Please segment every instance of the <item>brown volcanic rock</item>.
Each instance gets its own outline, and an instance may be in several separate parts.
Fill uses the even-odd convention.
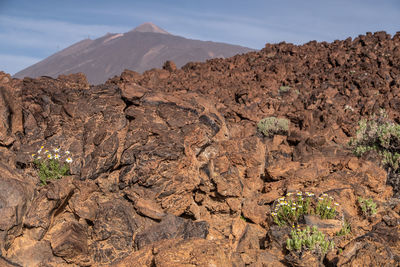
[[[124,149],[121,159],[121,164],[126,166],[121,168],[119,189],[128,188],[128,194],[136,194],[143,198],[155,198],[167,212],[180,215],[193,203],[192,191],[201,183],[208,183],[210,178],[201,174],[201,167],[203,163],[195,157],[210,145],[215,140],[225,138],[222,133],[225,129],[224,122],[213,105],[196,94],[187,94],[177,93],[173,95],[169,95],[154,93],[148,93],[140,99],[139,105],[130,105],[125,111],[127,117],[130,121],[125,141]],[[136,185],[130,188],[131,184]]]
[[[10,119],[1,125],[0,166],[4,197],[0,195],[1,260],[26,266],[135,266],[246,266],[315,266],[323,264],[331,266],[358,266],[362,265],[395,266],[400,262],[399,242],[400,205],[393,195],[399,192],[396,177],[379,167],[379,159],[373,154],[360,159],[354,157],[347,145],[349,138],[354,135],[358,121],[384,107],[393,120],[400,122],[398,105],[400,94],[400,34],[391,38],[383,32],[330,43],[313,42],[300,46],[288,44],[267,45],[263,50],[224,60],[216,59],[203,64],[191,63],[179,70],[166,63],[164,70],[153,70],[140,74],[129,70],[99,86],[89,86],[82,74],[51,78],[15,80],[6,75],[1,76],[2,104],[0,113]],[[324,231],[338,246],[324,258],[309,252],[301,254],[287,251],[284,245],[291,229],[275,226],[270,215],[274,201],[287,193],[299,191],[330,194],[339,204],[339,214]],[[42,145],[69,149],[73,156],[72,175],[40,187],[36,172],[32,167],[30,155]],[[256,123],[267,115],[290,119],[290,128],[287,136],[263,137],[257,130]],[[364,217],[356,201],[359,196],[375,199],[379,212],[374,216]],[[337,237],[336,232],[345,219],[352,227],[351,235]],[[309,224],[322,223],[308,220]]]
[[[144,266],[148,267],[155,266],[233,266],[237,266],[243,262],[233,259],[232,254],[229,250],[229,243],[220,240],[214,241],[199,239],[186,240],[180,239],[170,239],[172,240],[161,241],[156,243],[151,246],[135,252],[121,261],[111,266],[119,267],[132,266]]]
[[[400,252],[399,223],[395,226],[388,226],[386,223],[382,222],[374,226],[372,230],[364,235],[361,236],[351,242],[346,246],[336,262],[337,265],[342,266],[363,266],[367,265],[376,266],[398,266],[400,262],[400,257],[399,259]]]
[[[92,242],[89,247],[94,262],[98,264],[108,264],[113,262],[128,255],[132,252],[133,244],[132,238],[134,234],[139,228],[143,227],[143,220],[136,214],[131,205],[121,200],[114,200],[108,202],[102,203],[97,210],[96,219],[93,221],[93,225],[91,233],[92,237]]]
[[[117,150],[119,141],[118,136],[124,134],[122,130],[126,124],[126,119],[122,112],[125,106],[120,96],[120,89],[113,87],[99,87],[88,89],[86,81],[70,77],[56,80],[42,77],[42,83],[38,83],[33,80],[25,79],[22,91],[22,104],[24,108],[24,118],[31,123],[26,126],[25,136],[22,140],[20,151],[29,154],[34,152],[43,144],[46,148],[58,146],[65,150],[69,150],[77,160],[72,163],[72,174],[78,174],[83,177],[93,179],[117,164],[119,156]],[[21,163],[26,164],[30,159],[20,155]]]
[[[52,250],[55,255],[63,258],[69,262],[82,262],[80,258],[81,255],[86,259],[88,255],[87,235],[87,231],[86,227],[80,224],[71,222],[66,222],[57,230],[53,231],[51,239],[51,244]]]
[[[157,242],[161,240],[170,239],[181,238],[185,240],[193,238],[206,238],[208,234],[208,224],[205,222],[194,222],[177,217],[173,215],[166,215],[161,222],[151,227],[147,228],[143,231],[138,233],[135,238],[135,247],[138,251],[147,245]]]
[[[21,93],[19,89],[18,89],[20,82],[13,79],[8,75],[3,72],[0,72],[0,126],[0,145],[4,146],[8,146],[14,142],[15,138],[15,134],[23,132],[22,117],[22,108],[18,100]]]
[[[0,247],[1,251],[10,247],[13,241],[23,230],[24,217],[27,213],[28,206],[32,200],[34,192],[33,191],[33,184],[26,181],[23,176],[2,162],[0,162],[0,236]]]

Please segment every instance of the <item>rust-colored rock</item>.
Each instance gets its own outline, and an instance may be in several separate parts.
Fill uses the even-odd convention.
[[[191,220],[187,220],[172,215],[168,215],[159,223],[147,228],[136,235],[135,240],[135,248],[139,250],[144,247],[158,241],[168,239],[181,238],[185,239],[198,238],[206,238],[208,234],[208,224],[205,222],[192,222]]]
[[[311,42],[300,46],[283,43],[274,45],[268,44],[260,51],[225,59],[216,59],[203,63],[190,63],[176,70],[170,62],[163,70],[151,70],[142,74],[127,71],[99,86],[90,86],[82,74],[19,80],[0,72],[0,176],[0,265],[45,266],[198,266],[319,266],[396,266],[400,264],[399,237],[400,210],[399,197],[400,175],[382,168],[378,154],[371,152],[360,158],[354,156],[347,142],[354,136],[359,121],[384,108],[390,119],[400,123],[400,79],[399,34],[391,38],[384,33],[368,34],[353,39],[324,43]],[[286,245],[291,226],[278,227],[270,215],[278,198],[298,191],[313,193],[317,196],[326,193],[337,203],[338,214],[333,221],[300,218],[300,226],[317,225],[337,246],[326,255],[318,255],[311,251],[301,253],[287,250]],[[69,150],[72,156],[71,175],[42,187],[31,157],[42,145]],[[269,116],[290,119],[289,134],[266,137],[257,130],[257,121]],[[377,214],[369,216],[361,213],[358,197],[372,198],[377,205]],[[351,227],[351,234],[341,236],[337,235],[346,221]]]
[[[52,250],[55,255],[63,258],[68,262],[74,262],[83,265],[90,263],[88,258],[87,231],[86,227],[77,223],[68,222],[61,225],[62,227],[52,232],[51,243]]]

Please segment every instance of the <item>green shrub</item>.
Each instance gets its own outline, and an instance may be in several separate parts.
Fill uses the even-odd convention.
[[[365,199],[361,197],[358,197],[358,202],[362,212],[364,216],[368,217],[369,216],[375,215],[377,212],[377,206],[373,199]]]
[[[275,207],[274,212],[271,213],[273,217],[274,222],[279,226],[292,225],[296,224],[300,217],[305,214],[310,214],[310,210],[311,196],[309,192],[306,197],[303,197],[303,193],[299,192],[294,197],[290,197],[294,194],[289,193],[286,197],[282,197],[278,199],[278,203],[276,203]]]
[[[294,250],[300,252],[307,250],[324,255],[330,250],[334,248],[334,242],[326,239],[325,235],[318,230],[315,225],[311,230],[308,226],[303,230],[297,229],[293,229],[290,234],[290,238],[288,238],[286,244],[286,248],[291,251]]]
[[[280,86],[279,90],[277,91],[281,94],[283,94],[288,92],[292,89],[291,88],[290,86]]]
[[[69,165],[72,161],[69,151],[61,152],[59,148],[53,149],[54,153],[53,154],[42,146],[37,152],[37,154],[32,154],[33,163],[35,168],[38,170],[38,174],[42,185],[46,185],[48,180],[59,179],[63,177],[70,174],[70,165]]]
[[[400,156],[400,125],[392,122],[387,118],[387,115],[384,110],[381,110],[379,115],[374,115],[371,119],[367,120],[364,119],[359,122],[359,128],[356,133],[356,137],[350,140],[350,144],[355,155],[360,156],[369,151],[375,151],[380,155],[382,164],[387,168],[389,168],[396,172],[399,170]]]
[[[314,194],[306,191],[304,195],[301,191],[296,193],[289,193],[284,197],[279,198],[276,202],[274,209],[271,213],[273,220],[278,226],[291,225],[293,226],[297,224],[300,219],[305,215],[314,214],[318,216],[322,219],[332,219],[336,217],[337,214],[336,207],[340,204],[336,203],[332,203],[333,198],[328,196],[327,194],[323,194],[316,199]]]
[[[351,225],[346,221],[344,221],[343,226],[340,231],[335,234],[338,236],[345,236],[349,234],[350,232],[351,234]]]
[[[331,219],[335,218],[336,214],[336,209],[332,202],[332,198],[327,195],[328,194],[323,194],[318,198],[318,202],[317,204],[315,213],[320,216],[321,219]]]
[[[271,117],[267,117],[259,121],[257,125],[259,131],[263,133],[266,137],[271,137],[276,134],[283,135],[287,135],[289,130],[289,120],[282,118]]]

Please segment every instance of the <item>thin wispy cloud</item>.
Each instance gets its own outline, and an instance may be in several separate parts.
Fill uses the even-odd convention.
[[[400,14],[400,10],[393,1],[387,1],[383,4],[378,5],[372,1],[350,1],[338,0],[324,3],[313,1],[300,2],[292,1],[263,1],[253,1],[253,8],[249,8],[251,12],[243,12],[239,9],[236,13],[225,13],[217,8],[207,9],[189,10],[188,8],[171,5],[163,5],[161,10],[152,10],[145,12],[139,9],[131,10],[118,10],[114,7],[106,10],[92,10],[92,12],[110,16],[119,16],[155,22],[174,34],[196,39],[228,42],[256,48],[261,48],[268,42],[274,43],[284,41],[299,44],[312,40],[325,41],[332,41],[336,39],[346,38],[350,36],[355,37],[368,31],[386,30],[393,34],[396,30],[397,18]],[[238,4],[238,1],[232,1],[232,5]]]
[[[2,32],[8,34],[13,34],[16,36],[23,34],[36,37],[33,39],[41,40],[43,36],[56,38],[62,42],[68,41],[70,42],[71,38],[85,38],[89,36],[98,37],[103,35],[108,32],[118,32],[126,30],[126,27],[105,25],[89,25],[79,24],[63,21],[44,19],[35,19],[19,17],[5,16],[0,16],[0,25],[3,29]],[[56,40],[47,40],[45,41],[56,42]]]
[[[9,16],[0,16],[0,26],[1,52],[10,54],[3,54],[1,57],[0,70],[5,70],[13,74],[24,68],[29,66],[54,53],[88,37],[93,38],[97,38],[109,32],[119,32],[127,30],[126,27],[107,25],[94,24],[88,25],[74,23],[63,21],[44,19],[37,19]],[[37,57],[25,55],[23,52],[36,51]],[[20,52],[20,55],[15,55],[15,51]]]

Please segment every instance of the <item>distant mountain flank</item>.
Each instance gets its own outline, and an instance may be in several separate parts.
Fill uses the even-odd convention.
[[[180,67],[191,61],[205,61],[212,58],[225,58],[240,54],[249,52],[255,50],[250,48],[230,44],[207,41],[193,40],[171,34],[152,23],[145,23],[126,33],[109,33],[95,40],[87,39],[78,42],[19,72],[13,76],[16,78],[48,76],[55,77],[61,74],[68,74],[81,72],[85,74],[89,82],[93,84],[98,84],[103,83],[108,79],[119,74],[125,69],[133,70],[141,73],[152,68],[161,68],[165,61],[170,60]]]

